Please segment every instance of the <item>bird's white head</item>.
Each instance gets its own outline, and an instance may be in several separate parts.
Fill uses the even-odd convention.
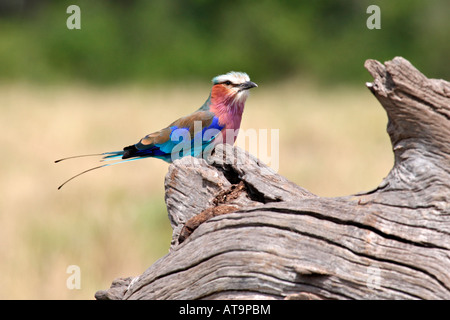
[[[258,85],[251,81],[249,77],[246,73],[232,71],[225,74],[217,76],[212,79],[213,85],[213,94],[217,96],[217,97],[221,97],[227,100],[231,99],[235,103],[237,102],[244,103],[248,96],[248,90],[257,86]]]

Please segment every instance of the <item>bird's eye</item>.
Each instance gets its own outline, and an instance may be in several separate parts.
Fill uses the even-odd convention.
[[[233,84],[232,83],[232,82],[228,80],[229,81],[225,81],[224,84],[229,85]]]

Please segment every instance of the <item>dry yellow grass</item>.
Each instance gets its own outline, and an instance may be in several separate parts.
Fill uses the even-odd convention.
[[[96,290],[107,288],[114,278],[140,274],[156,260],[166,254],[170,243],[171,233],[164,202],[163,182],[168,165],[161,161],[152,159],[134,162],[92,172],[72,182],[57,192],[57,186],[68,177],[98,163],[95,159],[76,159],[58,164],[52,162],[58,158],[78,154],[118,150],[200,106],[207,97],[209,85],[169,88],[121,87],[104,89],[75,86],[40,87],[22,84],[0,86],[1,129],[0,230],[0,299],[92,299]],[[393,160],[389,139],[385,131],[386,115],[374,97],[362,86],[358,88],[321,89],[298,81],[291,81],[285,84],[263,84],[253,91],[247,103],[242,128],[279,129],[279,172],[301,186],[321,196],[346,195],[376,187],[392,166]],[[69,265],[78,265],[81,270],[81,289],[70,290],[65,286],[68,275],[65,271]]]

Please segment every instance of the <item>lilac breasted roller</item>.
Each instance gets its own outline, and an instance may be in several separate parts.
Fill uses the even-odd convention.
[[[115,160],[119,159],[120,161],[101,165],[84,171],[65,181],[58,189],[73,179],[87,172],[104,167],[135,160],[146,158],[158,158],[170,163],[174,160],[186,156],[200,157],[206,150],[211,151],[217,143],[223,143],[234,144],[239,129],[246,100],[248,96],[248,90],[257,86],[246,73],[232,71],[228,73],[214,77],[212,81],[213,85],[210,95],[204,104],[196,111],[173,122],[165,128],[147,135],[137,143],[126,147],[120,151],[106,152],[102,153],[76,156],[56,160],[55,163],[69,159],[88,156],[103,156],[102,161]]]

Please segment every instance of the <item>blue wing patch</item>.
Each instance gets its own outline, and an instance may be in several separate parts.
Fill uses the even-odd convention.
[[[181,128],[175,125],[170,127],[170,137],[165,143],[157,143],[145,149],[138,149],[138,144],[134,145],[135,149],[132,154],[132,158],[137,157],[141,158],[150,157],[158,158],[170,163],[174,160],[190,155],[196,157],[200,155],[204,152],[210,151],[214,146],[214,141],[224,128],[225,126],[220,125],[218,117],[214,116],[210,125],[206,127],[195,128],[195,125],[192,131],[189,127],[183,127]],[[103,158],[106,160],[114,160],[121,156],[124,152],[115,152],[113,153],[109,153]]]

